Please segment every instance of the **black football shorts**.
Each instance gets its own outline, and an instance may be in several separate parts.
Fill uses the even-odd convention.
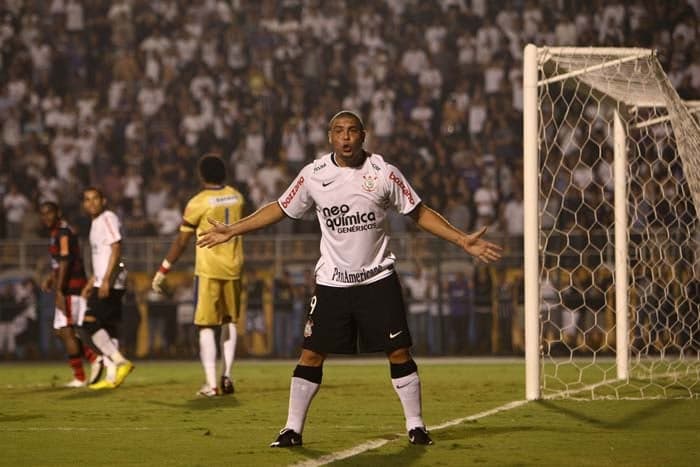
[[[395,273],[374,283],[345,288],[316,285],[315,294],[310,301],[304,332],[303,348],[320,353],[353,354],[364,352],[383,352],[388,353],[401,348],[409,348],[412,343],[407,321],[401,285]]]
[[[96,286],[87,300],[87,307],[86,316],[93,316],[104,327],[117,324],[121,321],[122,315],[122,300],[125,291],[120,289],[110,289],[108,297],[102,298],[98,297],[98,289]]]

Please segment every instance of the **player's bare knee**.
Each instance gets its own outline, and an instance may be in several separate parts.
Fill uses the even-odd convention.
[[[87,336],[91,336],[99,330],[102,326],[96,319],[95,317],[91,316],[86,316],[81,327],[81,331],[83,331]]]
[[[303,349],[299,359],[299,364],[305,366],[310,366],[315,367],[322,366],[323,362],[325,361],[326,355],[307,349]]]
[[[400,364],[405,363],[412,359],[410,352],[408,348],[401,348],[387,353],[388,358],[391,363],[396,364]]]

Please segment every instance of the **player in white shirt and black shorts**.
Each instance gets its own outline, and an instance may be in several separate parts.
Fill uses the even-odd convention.
[[[108,371],[106,378],[88,386],[92,389],[113,389],[119,387],[135,366],[121,354],[116,343],[116,326],[121,321],[122,301],[125,291],[127,272],[121,259],[121,222],[115,213],[106,209],[106,199],[98,188],[90,187],[83,190],[83,207],[92,219],[89,237],[90,243],[93,274],[83,292],[87,300],[87,308],[81,329],[88,337],[96,349],[112,363],[114,371]]]
[[[458,246],[481,261],[490,262],[500,259],[502,248],[481,238],[486,228],[469,235],[452,226],[439,214],[424,204],[399,169],[384,160],[382,156],[364,151],[365,130],[362,120],[354,112],[343,110],[330,119],[328,135],[333,151],[305,166],[280,198],[234,224],[228,225],[212,220],[213,228],[201,234],[197,245],[210,247],[227,241],[235,236],[263,228],[287,217],[298,219],[310,209],[315,208],[321,229],[320,258],[315,269],[316,289],[311,301],[305,326],[302,352],[292,377],[288,418],[272,447],[301,446],[304,422],[311,402],[321,383],[323,362],[329,353],[385,352],[390,362],[391,379],[403,407],[409,440],[413,444],[433,444],[422,418],[420,379],[409,349],[412,343],[400,284],[394,268],[396,257],[389,251],[388,210],[393,209],[412,218],[423,229]]]

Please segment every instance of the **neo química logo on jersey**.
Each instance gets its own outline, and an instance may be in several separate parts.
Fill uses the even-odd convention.
[[[376,216],[374,212],[358,212],[350,213],[350,207],[345,204],[338,206],[326,207],[321,210],[327,227],[337,233],[347,233],[365,231],[377,228],[376,221]]]

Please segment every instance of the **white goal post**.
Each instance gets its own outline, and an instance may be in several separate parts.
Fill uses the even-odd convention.
[[[667,78],[654,51],[640,48],[539,47],[529,44],[524,49],[523,92],[525,327],[526,357],[526,398],[683,398],[700,396],[700,246],[696,206],[700,206],[700,127],[695,118],[700,104],[682,101]]]

